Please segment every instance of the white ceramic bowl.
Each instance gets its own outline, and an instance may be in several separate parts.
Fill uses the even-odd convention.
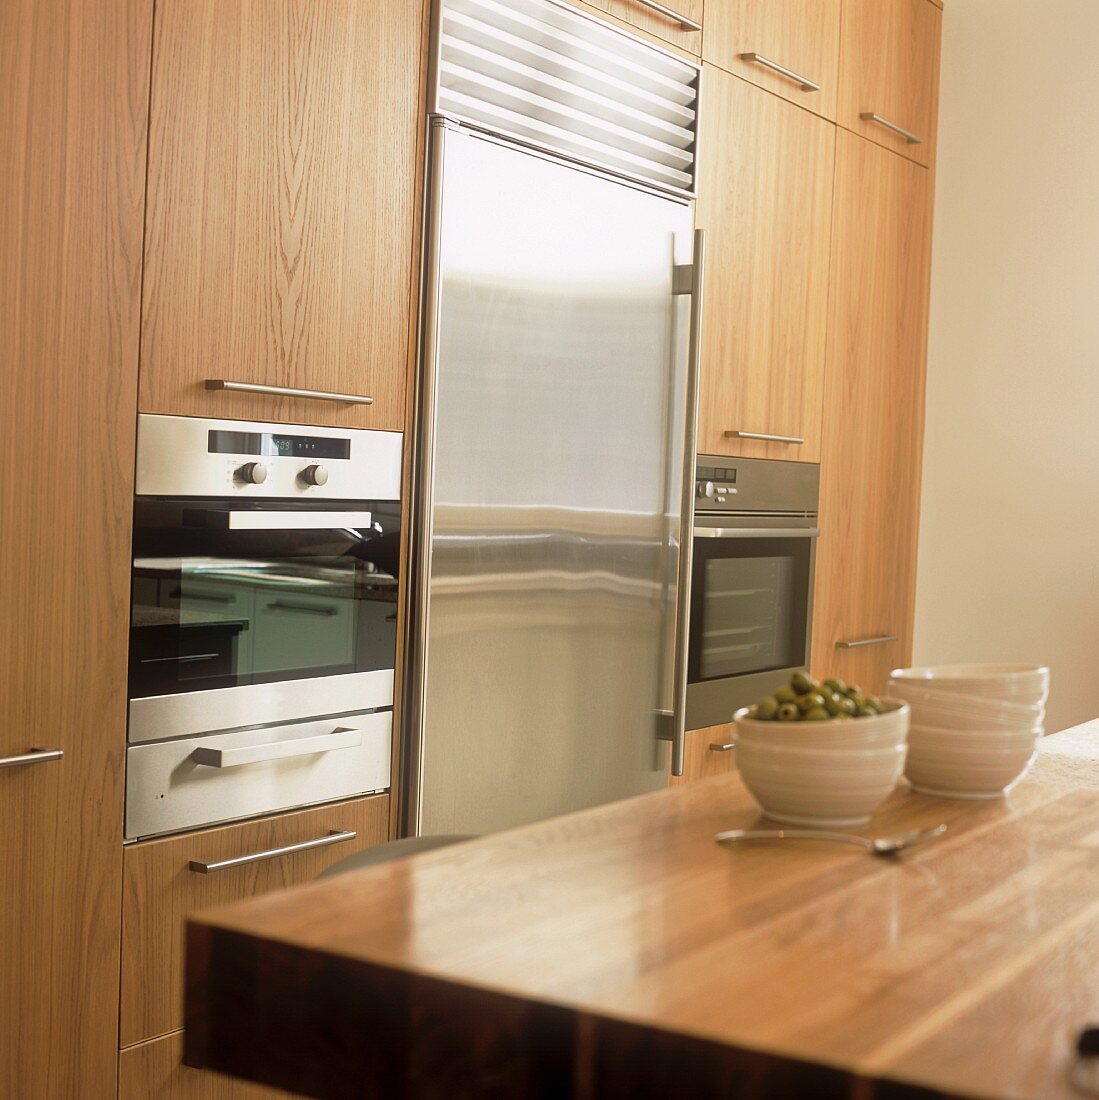
[[[1036,754],[1036,742],[1027,747],[1008,748],[992,751],[967,751],[963,749],[951,752],[921,744],[911,745],[905,767],[905,774],[913,788],[922,793],[948,798],[967,800],[1001,798],[1024,776]]]
[[[859,719],[804,723],[763,722],[746,718],[747,707],[735,715],[737,766],[746,788],[758,800],[766,816],[780,822],[815,827],[851,827],[867,823],[872,813],[894,790],[904,768],[909,712],[906,705],[890,699],[891,709],[880,715]]]
[[[1048,666],[977,664],[918,667],[894,670],[891,674],[892,681],[928,690],[1030,704],[1044,703],[1048,699],[1050,678]]]
[[[909,703],[914,721],[943,728],[966,729],[1001,729],[1010,730],[1033,727],[1043,722],[1045,711],[1043,704],[1029,705],[1001,703],[981,698],[962,699],[954,694],[926,692],[906,684],[890,681],[890,693]]]

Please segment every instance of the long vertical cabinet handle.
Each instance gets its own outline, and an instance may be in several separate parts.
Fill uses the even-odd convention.
[[[691,267],[691,287],[690,329],[685,406],[685,419],[676,615],[674,641],[672,775],[683,776],[685,764],[686,713],[688,678],[689,620],[693,558],[693,530],[702,321],[704,270],[705,230],[695,229],[693,239],[693,261]]]
[[[405,796],[402,800],[400,830],[403,836],[420,834],[423,747],[429,617],[428,587],[430,583],[433,535],[432,501],[434,476],[435,404],[439,351],[440,309],[440,240],[443,196],[444,149],[447,131],[454,126],[447,119],[431,118],[428,125],[427,158],[427,180],[423,210],[423,264],[419,309],[420,317],[419,378],[413,432],[414,467],[409,483],[411,530],[406,642],[409,659],[404,691],[401,771],[405,779]],[[432,5],[437,14],[440,4]]]

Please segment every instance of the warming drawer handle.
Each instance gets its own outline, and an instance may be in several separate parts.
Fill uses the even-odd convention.
[[[734,750],[736,747],[736,742],[723,743],[717,742],[715,743],[710,743],[709,746],[710,751],[719,752],[728,752]]]
[[[802,91],[812,92],[820,91],[820,84],[756,52],[740,52],[740,58],[745,61],[763,66],[799,84]]]
[[[21,766],[59,760],[63,758],[63,749],[49,749],[33,748],[26,753],[0,758],[0,768]]]
[[[362,730],[337,726],[332,732],[315,736],[248,746],[218,748],[210,747],[197,747],[191,754],[191,759],[197,764],[221,769],[256,763],[304,756],[359,746],[362,742]]]
[[[851,649],[886,644],[898,641],[899,637],[895,635],[881,635],[846,641],[840,641],[835,643],[835,648],[840,649]]]
[[[252,393],[354,404],[373,404],[374,399],[370,396],[348,394],[336,392],[312,390],[218,379],[205,379],[206,390],[220,390]]]
[[[861,112],[859,116],[861,120],[873,122],[886,128],[905,138],[907,144],[923,144],[923,138],[886,118],[874,112]]]
[[[636,0],[642,5],[666,17],[686,30],[701,31],[703,26],[694,20],[654,0]]]
[[[205,874],[263,861],[298,852],[319,848],[352,840],[357,837],[357,830],[333,830],[324,836],[272,849],[252,853],[219,861],[207,862],[192,860],[187,864],[191,872]]]

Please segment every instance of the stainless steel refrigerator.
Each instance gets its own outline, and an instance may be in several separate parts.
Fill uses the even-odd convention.
[[[681,757],[686,683],[685,658],[701,257],[692,231],[691,166],[697,70],[550,0],[501,5],[489,0],[449,0],[436,10],[436,109],[429,128],[422,356],[405,736],[405,832],[425,834],[489,832],[661,787],[668,782],[670,750]],[[657,147],[649,168],[604,114],[628,115],[621,72],[600,70],[600,55],[629,61],[637,100],[652,91],[637,61],[654,55],[654,115],[669,71],[683,80],[654,131],[679,133],[663,164]],[[575,117],[573,139],[539,131],[550,111],[508,118],[499,106],[524,81],[557,90],[562,118]],[[524,29],[537,51],[511,43]]]

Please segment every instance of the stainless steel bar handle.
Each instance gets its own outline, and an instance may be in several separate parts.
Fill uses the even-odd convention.
[[[726,752],[734,750],[737,747],[734,741],[729,743],[711,743],[709,746],[709,750],[717,752]]]
[[[852,649],[891,643],[899,640],[899,637],[895,635],[882,635],[859,639],[844,641],[840,641],[835,644],[835,648],[840,649]]]
[[[262,743],[257,745],[219,748],[211,747],[197,747],[191,754],[191,759],[197,764],[220,769],[315,754],[362,745],[362,730],[339,727],[329,733],[298,739]]]
[[[332,830],[325,836],[277,848],[252,853],[219,861],[207,862],[192,860],[188,863],[189,870],[194,873],[207,874],[235,867],[263,861],[298,852],[305,851],[353,840],[357,835],[357,830]]]
[[[279,511],[258,509],[247,511],[212,512],[230,530],[344,530],[350,528],[369,528],[373,519],[371,511]]]
[[[805,441],[803,437],[788,436],[768,433],[759,433],[737,430],[728,430],[724,432],[725,438],[734,438],[770,442],[775,442],[801,446]]]
[[[685,406],[685,422],[681,501],[680,540],[677,579],[677,603],[675,625],[673,686],[672,775],[683,776],[685,766],[686,712],[688,677],[689,619],[693,557],[694,503],[697,453],[697,430],[704,288],[705,230],[696,228],[693,237],[693,251],[689,341]]]
[[[820,91],[819,84],[776,62],[756,52],[744,52],[739,55],[742,60],[761,65],[799,84],[802,91]]]
[[[701,527],[695,526],[694,531],[694,537],[715,538],[782,538],[786,537],[805,538],[815,538],[820,536],[821,532],[819,528],[757,528],[753,527],[735,528],[719,528]]]
[[[356,404],[373,404],[373,397],[340,393],[234,381],[222,379],[205,379],[206,390],[221,390],[329,401]]]
[[[874,112],[861,112],[859,116],[861,120],[874,122],[892,131],[905,138],[908,144],[922,144],[924,139],[920,136],[906,129],[886,118]]]
[[[0,758],[0,768],[14,767],[60,760],[64,754],[62,749],[45,749],[33,748],[27,753]]]
[[[702,31],[702,25],[690,18],[654,0],[636,0],[636,2],[666,17],[685,29],[695,31]]]

